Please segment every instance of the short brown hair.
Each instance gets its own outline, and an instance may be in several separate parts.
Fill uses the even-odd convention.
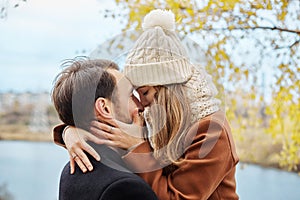
[[[118,70],[118,65],[111,61],[102,59],[93,60],[85,59],[78,60],[74,59],[63,64],[64,68],[67,64],[67,66],[55,79],[55,84],[52,90],[52,100],[60,118],[65,124],[87,129],[91,120],[95,118],[94,113],[94,104],[97,98],[101,97],[106,98],[111,100],[113,92],[116,86],[116,78],[105,70],[109,68]]]

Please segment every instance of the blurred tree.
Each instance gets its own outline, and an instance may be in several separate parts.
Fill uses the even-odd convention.
[[[5,183],[3,184],[1,184],[0,187],[0,200],[13,200],[14,198],[12,194],[8,191],[7,186]]]
[[[226,95],[226,107],[230,120],[244,123],[238,123],[235,132],[242,134],[245,129],[251,129],[255,135],[255,129],[262,129],[273,136],[274,142],[280,142],[282,149],[278,157],[278,161],[282,167],[292,170],[299,170],[300,144],[300,90],[300,53],[299,49],[300,37],[300,0],[205,0],[201,1],[185,0],[178,1],[164,0],[116,0],[116,4],[120,9],[111,10],[107,9],[103,12],[105,17],[114,19],[124,25],[122,30],[135,29],[140,29],[143,17],[150,11],[156,8],[172,10],[175,14],[177,23],[177,30],[180,35],[189,37],[199,44],[204,51],[207,58],[206,67],[218,83],[226,88],[222,95]],[[246,112],[242,115],[240,109],[244,107],[253,108],[256,104],[255,112]],[[115,47],[123,48],[123,44]],[[242,105],[236,106],[241,101]]]

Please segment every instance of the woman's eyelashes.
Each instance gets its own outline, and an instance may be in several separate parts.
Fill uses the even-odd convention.
[[[144,92],[143,91],[143,96],[149,95],[148,94],[148,90]]]

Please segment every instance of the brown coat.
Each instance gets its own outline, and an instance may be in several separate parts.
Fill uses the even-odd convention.
[[[165,177],[162,173],[162,169],[152,156],[149,143],[145,142],[140,145],[134,150],[123,157],[126,163],[146,181],[152,188],[161,200],[177,199],[202,200],[235,200],[239,198],[236,192],[235,170],[238,159],[230,128],[223,112],[217,112],[202,119],[196,124],[193,125],[187,136],[186,142],[189,144],[183,156],[183,161],[179,165],[177,169]]]

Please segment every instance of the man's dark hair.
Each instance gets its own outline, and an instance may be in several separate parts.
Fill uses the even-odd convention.
[[[52,90],[52,100],[62,122],[66,124],[86,129],[88,128],[91,120],[95,119],[94,112],[94,104],[97,98],[102,97],[111,100],[113,92],[116,86],[116,81],[113,75],[106,71],[106,69],[114,69],[118,70],[118,65],[111,61],[102,59],[92,60],[85,59],[81,60],[72,60],[63,64],[63,66],[67,66],[55,79],[55,84]]]

